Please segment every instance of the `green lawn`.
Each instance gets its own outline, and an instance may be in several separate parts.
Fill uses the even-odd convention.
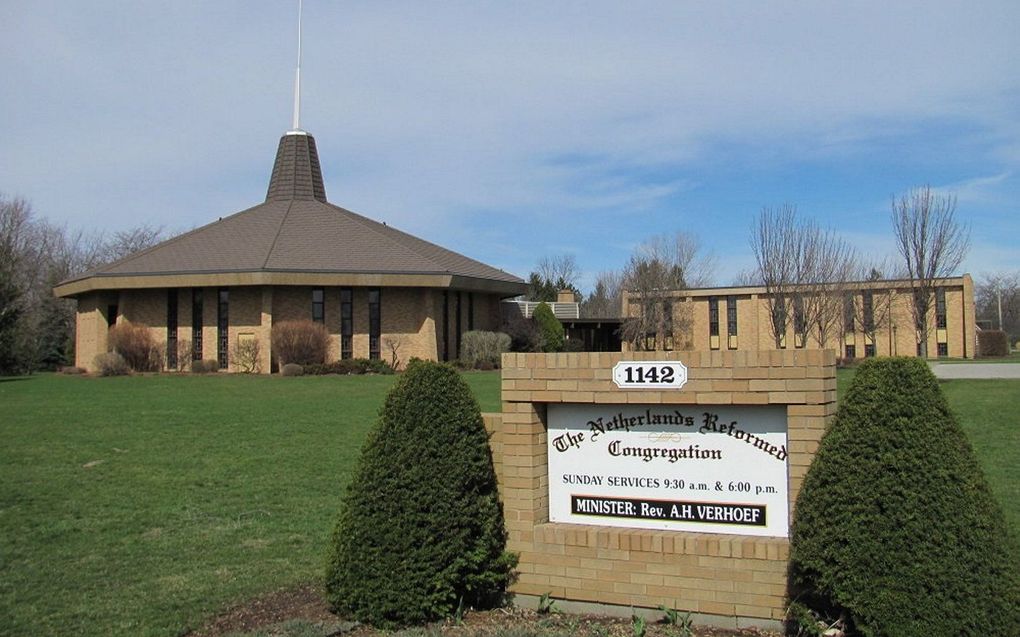
[[[394,376],[276,378],[220,375],[167,375],[101,379],[45,375],[22,379],[0,379],[0,635],[177,635],[231,603],[259,593],[318,578],[336,510],[364,439]],[[1020,483],[1011,472],[1020,451],[1020,381],[950,381],[942,383],[971,438],[1014,529],[1020,529]],[[499,373],[465,373],[485,412],[499,410]],[[850,373],[840,372],[841,386]]]

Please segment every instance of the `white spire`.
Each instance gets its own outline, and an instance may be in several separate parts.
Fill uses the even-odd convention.
[[[293,124],[290,133],[299,134],[303,133],[300,127],[300,81],[302,50],[302,0],[299,0],[298,23],[298,34],[297,41],[298,47],[297,64],[295,77],[294,96]]]

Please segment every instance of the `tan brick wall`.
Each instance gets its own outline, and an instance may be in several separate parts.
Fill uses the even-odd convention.
[[[628,353],[508,354],[503,357],[502,414],[486,416],[509,536],[508,549],[520,554],[519,579],[512,589],[517,593],[597,603],[654,608],[661,604],[707,615],[776,621],[784,617],[789,551],[788,539],[719,534],[643,530],[549,522],[546,411],[548,403],[643,403],[715,405],[778,404],[787,406],[789,499],[791,515],[799,490],[822,435],[835,410],[835,353],[817,350],[711,351]],[[681,360],[688,368],[689,381],[682,390],[622,391],[611,382],[612,366],[623,360]]]
[[[399,365],[404,366],[411,357],[435,360],[441,357],[444,336],[441,332],[443,290],[430,288],[381,288],[381,337],[380,358],[392,362],[394,345]],[[311,320],[312,286],[239,286],[229,288],[229,346],[231,351],[240,338],[253,334],[260,343],[263,374],[270,371],[271,325],[285,320]],[[77,364],[90,370],[96,354],[106,350],[106,306],[117,303],[122,320],[149,326],[157,342],[166,344],[166,288],[143,290],[124,290],[117,293],[91,293],[80,297],[76,323],[79,336],[76,347]],[[353,288],[353,357],[369,358],[368,287]],[[203,288],[203,359],[217,359],[218,287]],[[340,287],[325,287],[324,291],[325,305],[325,324],[330,335],[327,360],[332,361],[340,358]],[[474,329],[497,330],[500,323],[499,295],[474,293]],[[178,306],[178,341],[193,342],[192,317],[192,288],[180,288]],[[451,345],[451,358],[456,358],[456,291],[449,291],[449,313],[448,335]],[[470,305],[467,291],[461,293],[461,330],[468,331]],[[227,371],[237,371],[231,359]]]
[[[940,287],[946,291],[947,327],[940,333],[935,327],[934,306],[929,318],[930,329],[928,344],[929,358],[936,358],[941,335],[948,348],[948,356],[973,358],[976,350],[975,309],[973,283],[969,275],[945,280]],[[884,304],[889,308],[887,312],[876,311],[877,330],[875,336],[876,355],[915,356],[917,349],[910,290],[903,281],[873,283],[876,309]],[[730,291],[738,297],[738,350],[776,350],[771,330],[769,306],[763,294],[740,294],[741,290],[748,290],[753,288],[720,289],[719,299],[720,327],[719,349],[726,350],[726,297]],[[675,307],[688,306],[692,311],[690,338],[694,349],[711,349],[709,330],[709,290],[695,290],[691,296],[681,290],[673,294]],[[847,334],[843,330],[840,319],[827,336],[825,343],[819,343],[817,329],[810,333],[805,347],[834,349],[843,357],[847,343],[855,345],[857,358],[864,357],[868,337],[859,328]],[[641,310],[635,299],[625,298],[624,313],[630,317]],[[791,318],[786,335],[786,349],[795,349],[796,342],[792,324],[792,307]],[[632,349],[625,342],[624,351]]]

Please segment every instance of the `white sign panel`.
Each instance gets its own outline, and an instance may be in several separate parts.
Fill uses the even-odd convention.
[[[680,361],[620,361],[613,368],[613,382],[622,389],[680,389],[687,381],[687,369]]]
[[[783,537],[788,537],[787,423],[785,406],[709,406],[549,404],[548,413],[549,521],[651,529]]]

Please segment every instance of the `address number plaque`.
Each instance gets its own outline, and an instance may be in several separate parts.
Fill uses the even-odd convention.
[[[681,389],[687,381],[687,368],[680,361],[621,361],[613,367],[613,381],[620,389]]]

